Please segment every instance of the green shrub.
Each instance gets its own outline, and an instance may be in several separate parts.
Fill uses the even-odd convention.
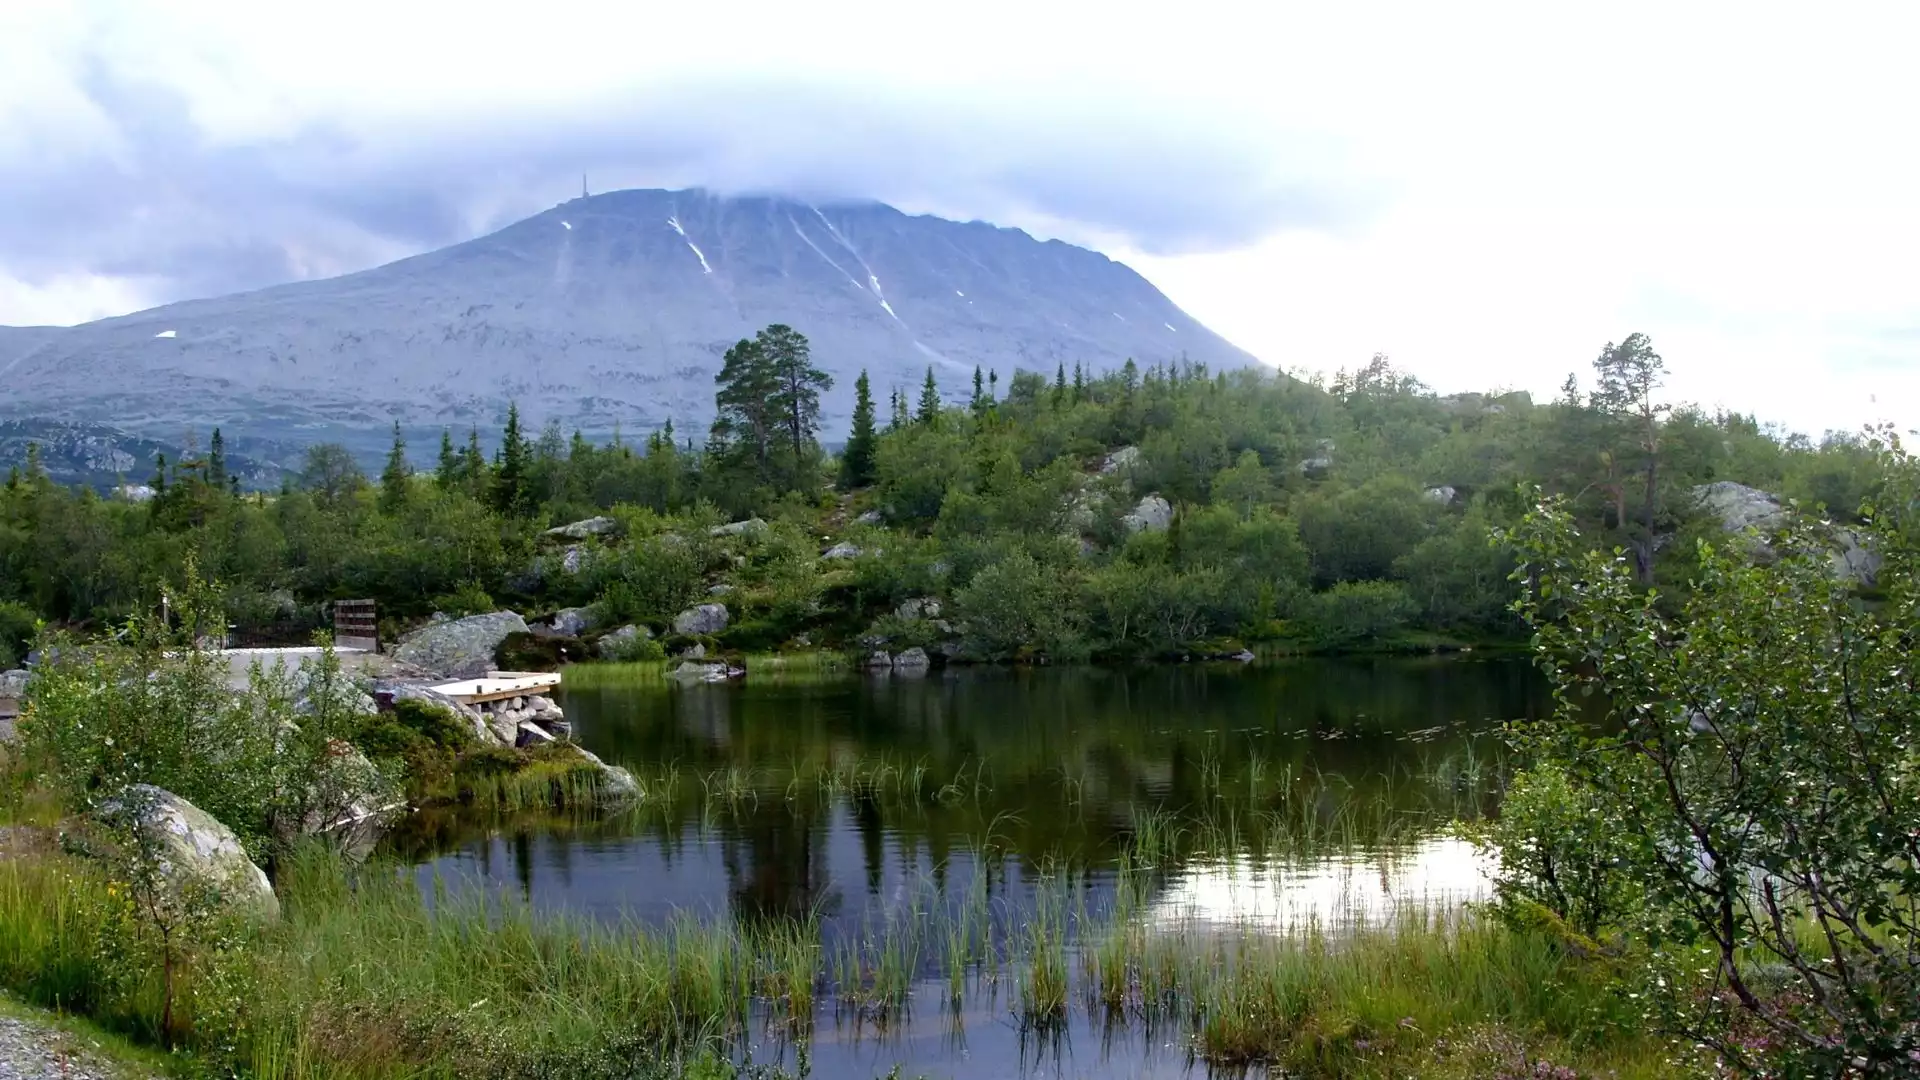
[[[482,585],[472,579],[461,583],[454,592],[433,598],[432,605],[435,609],[456,618],[496,611],[495,600]]]
[[[1311,643],[1324,648],[1340,648],[1382,638],[1404,628],[1415,613],[1416,607],[1400,584],[1391,582],[1343,582],[1325,591],[1302,597],[1295,623]]]
[[[18,667],[24,660],[26,654],[38,631],[38,618],[32,610],[19,603],[0,601],[0,670]]]
[[[558,670],[567,663],[587,660],[594,653],[580,638],[567,636],[542,636],[527,632],[516,632],[506,636],[495,650],[495,660],[500,670],[549,672]]]

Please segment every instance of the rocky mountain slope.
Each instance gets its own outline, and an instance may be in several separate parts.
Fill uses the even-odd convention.
[[[0,476],[27,462],[29,446],[37,447],[40,463],[50,477],[61,484],[86,486],[105,492],[125,484],[144,485],[154,475],[159,454],[174,462],[191,452],[205,454],[207,429],[194,435],[176,431],[171,438],[144,437],[98,424],[50,420],[0,419]],[[274,489],[301,464],[301,449],[245,436],[228,442],[227,467],[248,490]]]
[[[592,432],[649,430],[672,418],[686,430],[702,430],[711,410],[712,379],[727,345],[771,322],[789,323],[812,339],[816,360],[837,379],[826,401],[828,434],[837,434],[850,410],[853,378],[866,367],[882,399],[891,387],[914,391],[931,364],[949,395],[963,395],[975,366],[1053,372],[1058,364],[1110,368],[1130,357],[1144,364],[1187,358],[1219,368],[1243,366],[1253,359],[1188,316],[1136,272],[1097,253],[1015,230],[904,214],[881,204],[815,205],[778,198],[723,198],[703,192],[647,190],[579,198],[478,239],[353,275],[168,306],[66,329],[0,328],[0,415],[97,421],[136,431],[224,430],[300,442],[337,437],[364,449],[381,442],[394,420],[423,435],[443,426],[493,428],[513,398],[536,425],[548,418]]]

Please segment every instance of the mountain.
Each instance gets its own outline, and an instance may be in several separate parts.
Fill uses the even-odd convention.
[[[144,485],[154,475],[159,454],[176,462],[191,451],[205,454],[205,432],[200,438],[156,439],[136,435],[103,425],[52,420],[0,419],[0,475],[26,464],[30,446],[36,447],[42,467],[52,479],[64,485],[80,485],[104,492],[126,485]],[[249,490],[276,488],[300,466],[302,449],[245,437],[227,440],[227,468]],[[0,334],[0,351],[5,348],[5,336]]]
[[[486,236],[359,273],[176,304],[69,328],[0,328],[0,415],[107,423],[142,433],[211,429],[305,443],[337,438],[365,451],[379,447],[395,420],[423,436],[444,426],[494,428],[512,398],[535,426],[549,419],[594,433],[649,430],[672,418],[689,434],[705,427],[723,351],[765,324],[785,322],[810,337],[816,362],[836,378],[824,404],[829,437],[845,426],[856,373],[869,368],[878,396],[895,387],[915,393],[930,364],[950,398],[967,393],[974,367],[1053,373],[1058,364],[1111,368],[1132,357],[1144,365],[1186,358],[1218,368],[1245,366],[1253,359],[1184,313],[1138,273],[1095,252],[1012,229],[905,214],[879,203],[819,205],[772,197],[725,198],[702,191],[635,190],[575,199]]]

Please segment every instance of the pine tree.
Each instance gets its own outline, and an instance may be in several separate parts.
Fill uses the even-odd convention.
[[[496,457],[492,489],[494,507],[503,514],[519,516],[529,510],[529,447],[521,427],[517,404],[511,401],[501,445]]]
[[[722,369],[716,376],[716,416],[710,430],[709,443],[717,455],[725,456],[731,447],[751,453],[756,476],[764,481],[769,475],[772,444],[778,419],[773,401],[778,387],[776,375],[759,341],[742,339],[726,351]]]
[[[228,485],[228,476],[223,435],[217,426],[213,431],[210,439],[206,470],[206,480],[209,486],[217,491],[225,489]]]
[[[874,479],[874,461],[877,437],[875,432],[874,409],[868,374],[863,369],[855,384],[856,400],[852,421],[852,428],[842,456],[842,486],[847,489],[869,486]]]
[[[918,403],[918,408],[915,418],[916,422],[925,425],[932,425],[938,421],[941,410],[941,399],[932,367],[928,366],[925,379]]]
[[[407,498],[412,472],[405,455],[405,442],[397,419],[393,424],[392,445],[380,479],[380,492],[379,501],[382,512],[392,516],[404,508]]]
[[[1066,377],[1063,361],[1057,366],[1056,377],[1052,392],[1052,408],[1057,412],[1064,404],[1067,392]]]
[[[804,335],[781,323],[769,326],[757,335],[757,341],[765,355],[777,387],[773,402],[786,433],[794,484],[798,486],[801,468],[813,449],[819,418],[821,393],[832,388],[832,376],[812,364],[809,344]]]

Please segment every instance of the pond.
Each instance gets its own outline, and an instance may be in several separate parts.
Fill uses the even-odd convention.
[[[1083,1009],[1040,1031],[1020,1018],[1020,990],[999,991],[995,936],[1046,939],[1067,952],[1095,926],[1125,925],[1196,950],[1209,932],[1270,934],[1385,925],[1408,912],[1445,911],[1486,892],[1484,865],[1447,827],[1492,811],[1502,779],[1501,723],[1541,715],[1550,705],[1545,682],[1525,659],[1465,655],[1107,669],[952,669],[922,676],[757,674],[741,682],[679,686],[655,680],[565,691],[564,705],[582,745],[633,772],[647,792],[636,806],[590,818],[535,815],[486,822],[424,814],[390,844],[418,863],[421,882],[477,883],[519,894],[535,908],[660,924],[689,913],[748,929],[800,925],[819,936],[823,982],[865,984],[865,995],[824,993],[808,1039],[770,1030],[754,1055],[825,1076],[960,1076],[1176,1076],[1205,1071],[1167,1031],[1112,1031]],[[875,991],[883,972],[895,981],[890,996]]]

